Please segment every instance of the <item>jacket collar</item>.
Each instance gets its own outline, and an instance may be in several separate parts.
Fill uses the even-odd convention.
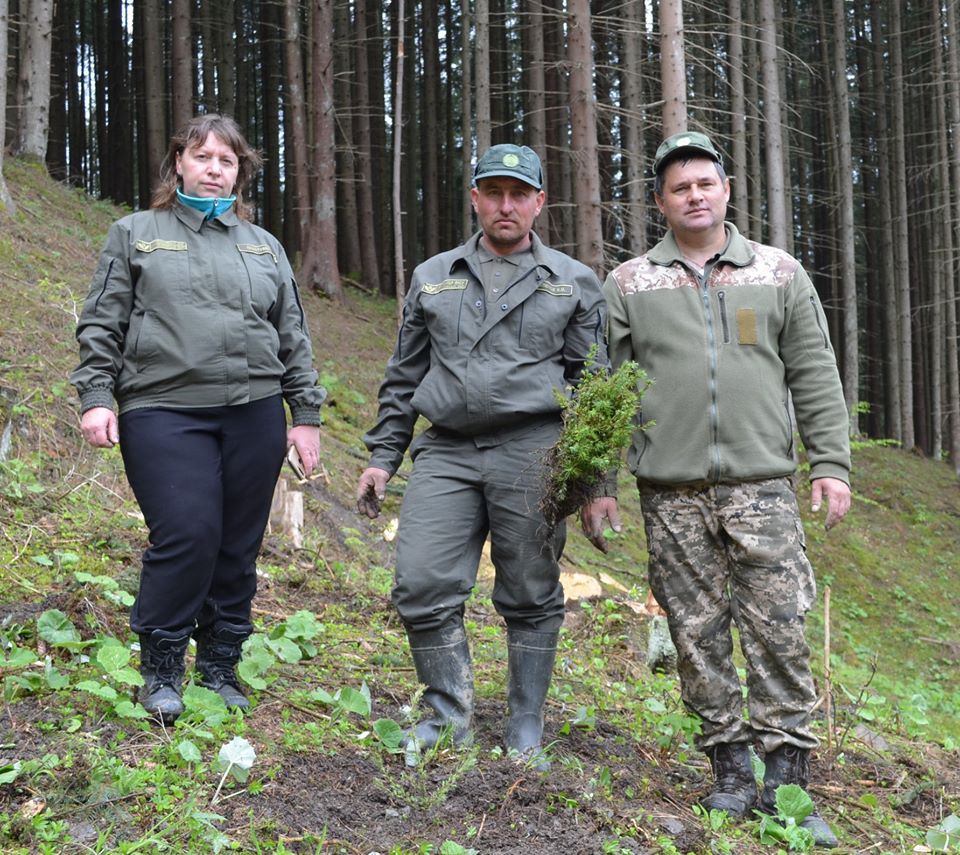
[[[739,267],[744,267],[749,265],[754,261],[755,254],[749,242],[740,233],[734,224],[730,222],[723,223],[727,234],[727,242],[723,250],[719,253],[716,263],[727,263]],[[672,231],[668,230],[660,242],[647,253],[648,259],[653,263],[664,266],[683,262],[684,258],[677,244]]]
[[[203,212],[186,205],[176,198],[171,209],[180,222],[188,228],[195,232],[199,232],[205,221],[205,216]],[[218,222],[224,226],[229,227],[238,225],[239,219],[236,214],[235,205],[232,205],[227,211],[213,218],[210,222]]]
[[[479,241],[482,236],[482,231],[478,231],[463,244],[454,250],[450,262],[449,272],[453,272],[457,265],[463,263],[468,265],[478,254],[480,247]],[[531,231],[531,250],[536,267],[545,269],[548,275],[554,275],[554,271],[547,257],[546,247],[536,233]]]

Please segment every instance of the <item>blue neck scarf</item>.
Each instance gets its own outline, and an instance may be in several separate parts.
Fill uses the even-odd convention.
[[[177,198],[185,205],[200,211],[205,215],[204,219],[209,220],[228,211],[236,200],[235,195],[223,198],[211,197],[195,197],[186,195],[178,188],[176,192]]]

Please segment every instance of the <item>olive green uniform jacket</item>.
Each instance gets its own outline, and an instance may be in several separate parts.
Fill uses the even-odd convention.
[[[207,222],[200,212],[176,202],[171,209],[153,209],[126,216],[111,226],[76,332],[82,361],[70,377],[80,396],[82,412],[97,406],[111,407],[115,398],[121,413],[144,407],[192,408],[237,405],[282,393],[290,407],[293,424],[319,424],[319,407],[325,395],[312,366],[311,341],[294,276],[280,243],[264,229],[238,218],[233,208]]]
[[[372,454],[370,465],[394,474],[412,437],[418,415],[423,415],[433,426],[474,439],[479,447],[496,445],[508,440],[512,432],[560,414],[556,393],[578,380],[591,347],[597,345],[597,364],[606,364],[604,302],[596,276],[589,268],[560,252],[546,247],[535,234],[531,234],[534,265],[524,270],[490,301],[483,290],[478,253],[479,232],[462,246],[435,256],[415,268],[405,305],[395,351],[389,361],[379,395],[378,422],[364,439]]]
[[[636,360],[654,382],[643,398],[641,420],[654,423],[636,434],[627,460],[639,481],[662,485],[735,483],[790,475],[797,467],[788,398],[792,395],[797,425],[809,458],[811,478],[832,477],[849,482],[850,461],[847,410],[821,304],[810,279],[797,260],[778,249],[747,240],[727,222],[728,242],[724,250],[707,264],[701,275],[684,261],[671,232],[648,253],[616,267],[604,284],[609,316],[609,350],[614,367],[629,359]]]

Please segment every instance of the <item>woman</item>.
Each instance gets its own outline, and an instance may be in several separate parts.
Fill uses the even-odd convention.
[[[266,528],[273,490],[287,447],[296,447],[307,475],[319,461],[319,408],[326,391],[317,386],[308,331],[293,274],[280,243],[249,220],[250,208],[242,196],[262,160],[230,117],[204,114],[191,120],[171,140],[151,209],[124,217],[111,227],[77,329],[81,360],[70,379],[80,395],[83,437],[94,446],[107,448],[119,443],[127,477],[150,529],[149,546],[144,553],[139,592],[131,612],[131,627],[140,637],[143,685],[138,697],[146,710],[168,724],[184,710],[181,697],[185,653],[192,633],[197,642],[196,667],[203,684],[218,692],[230,707],[248,708],[235,673],[243,642],[251,633],[251,603],[256,590],[255,560]],[[289,406],[293,426],[287,431],[283,401]]]

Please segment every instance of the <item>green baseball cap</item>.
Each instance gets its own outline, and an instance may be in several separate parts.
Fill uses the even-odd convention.
[[[529,147],[510,144],[499,144],[491,147],[478,159],[473,175],[474,187],[480,179],[499,176],[515,178],[528,184],[538,190],[542,188],[543,179],[541,163],[537,154]]]
[[[662,141],[656,152],[653,165],[654,174],[659,175],[668,162],[672,160],[681,152],[686,152],[690,155],[699,154],[707,157],[719,164],[722,164],[722,159],[720,154],[709,138],[704,133],[690,131],[674,134]]]

